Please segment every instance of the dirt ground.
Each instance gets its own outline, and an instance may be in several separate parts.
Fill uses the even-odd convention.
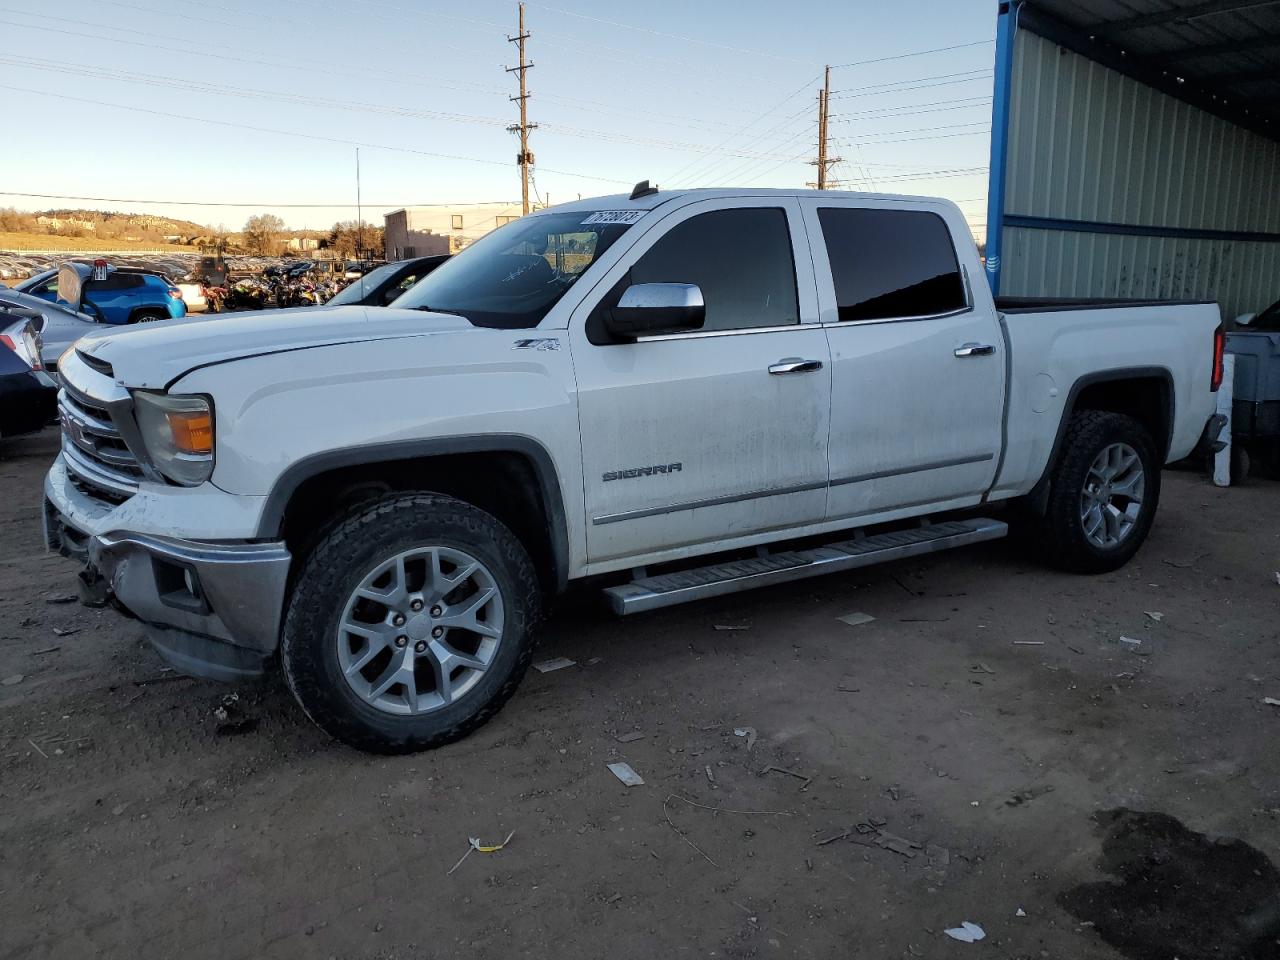
[[[1242,839],[1252,886],[1273,884],[1280,831],[1280,708],[1262,702],[1280,695],[1280,484],[1262,480],[1224,492],[1195,472],[1166,472],[1163,507],[1148,545],[1125,570],[1100,578],[1076,578],[1037,567],[1009,542],[617,620],[586,595],[572,600],[546,626],[540,657],[571,657],[575,667],[530,676],[497,719],[468,740],[436,752],[392,760],[361,755],[325,739],[277,682],[232,688],[168,675],[131,621],[57,600],[74,593],[74,564],[42,553],[38,520],[41,476],[56,447],[49,433],[0,448],[0,957],[366,958],[1005,957],[1237,956],[1192,944],[1122,954],[1102,939],[1108,929],[1060,906],[1096,903],[1107,860],[1132,862],[1132,851],[1103,858],[1105,811],[1125,806],[1208,835],[1198,856],[1238,850],[1212,837]],[[234,691],[241,733],[219,735],[214,710]],[[1200,899],[1209,924],[1240,907],[1230,893]],[[966,920],[982,926],[987,939],[971,946],[943,935]],[[627,760],[646,783],[626,789],[605,765]],[[495,844],[515,832],[505,850],[467,856],[469,837]],[[1168,856],[1141,848],[1136,859],[1167,867]],[[836,618],[857,611],[876,619],[853,627]]]

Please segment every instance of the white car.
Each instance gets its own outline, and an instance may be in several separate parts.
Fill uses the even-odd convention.
[[[189,312],[204,312],[207,308],[207,301],[204,284],[199,282],[179,282],[174,284],[180,292]]]
[[[395,753],[446,744],[485,723],[511,695],[529,663],[544,597],[595,577],[620,614],[1002,537],[1008,527],[987,505],[1020,501],[1049,559],[1071,570],[1097,574],[1122,566],[1142,544],[1156,515],[1162,465],[1216,439],[1222,335],[1214,303],[992,302],[965,218],[950,201],[833,192],[722,190],[658,192],[644,184],[630,194],[558,205],[512,222],[478,240],[388,306],[281,311],[204,323],[107,330],[83,341],[63,365],[63,450],[45,479],[47,542],[88,564],[81,582],[98,602],[111,595],[145,624],[156,650],[180,671],[231,679],[260,674],[276,664],[309,717],[332,735],[363,749]]]

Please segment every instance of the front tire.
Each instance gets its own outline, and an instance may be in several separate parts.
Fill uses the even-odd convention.
[[[392,494],[354,507],[330,529],[306,558],[288,609],[280,651],[286,683],[312,721],[338,740],[368,752],[395,754],[426,750],[463,738],[494,716],[516,689],[531,660],[541,601],[534,566],[520,541],[495,517],[459,500],[437,494]]]
[[[1103,411],[1086,410],[1075,413],[1068,424],[1058,460],[1053,470],[1046,510],[1038,525],[1038,543],[1047,561],[1072,572],[1095,574],[1113,571],[1128,562],[1146,540],[1158,506],[1161,466],[1152,437],[1142,424],[1130,416]]]

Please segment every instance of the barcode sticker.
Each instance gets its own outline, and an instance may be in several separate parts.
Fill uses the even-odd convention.
[[[591,224],[622,224],[629,225],[638,222],[647,211],[641,210],[613,210],[609,211],[596,211],[582,221],[582,225]]]

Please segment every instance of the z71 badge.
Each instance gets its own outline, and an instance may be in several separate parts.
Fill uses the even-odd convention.
[[[651,476],[657,474],[669,474],[682,471],[682,463],[675,463],[605,472],[601,478],[605,482],[621,479],[626,479]]]

